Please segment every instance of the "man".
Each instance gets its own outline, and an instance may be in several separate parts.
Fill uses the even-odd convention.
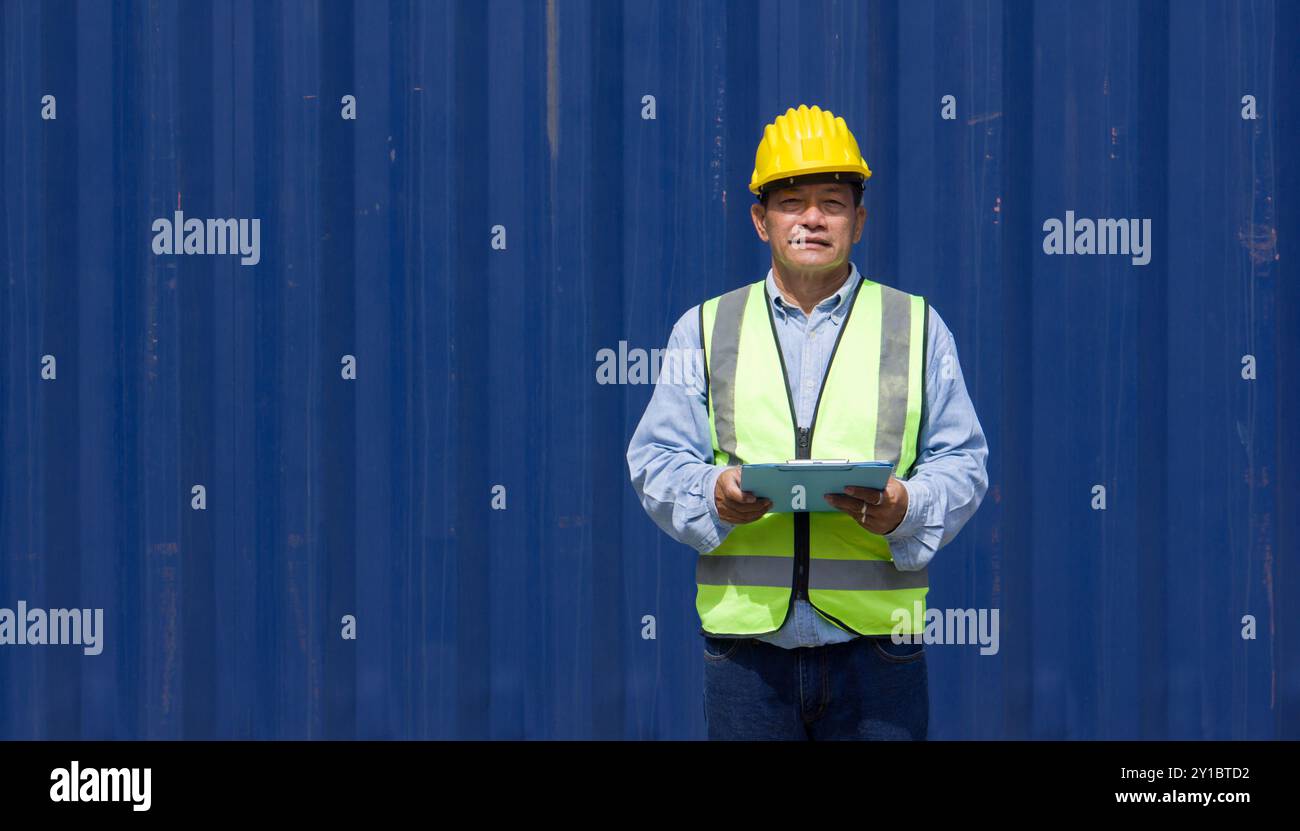
[[[864,278],[848,258],[864,227],[863,186],[871,173],[842,117],[801,105],[766,127],[749,188],[759,199],[750,209],[757,236],[772,249],[767,278],[711,299],[682,315],[671,332],[668,354],[699,353],[703,370],[678,383],[662,375],[627,450],[631,480],[646,511],[666,533],[698,550],[696,604],[704,640],[704,702],[709,738],[838,739],[924,739],[928,732],[928,681],[923,642],[896,636],[923,632],[927,564],[975,512],[987,489],[985,438],[967,392],[950,331],[926,300]],[[740,487],[740,464],[785,461],[791,458],[889,461],[895,468],[884,489],[848,488],[845,494],[806,494],[827,501],[836,511],[780,513]]]

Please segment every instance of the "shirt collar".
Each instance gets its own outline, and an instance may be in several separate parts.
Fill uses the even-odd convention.
[[[860,281],[860,276],[855,264],[851,262],[851,269],[843,284],[831,295],[820,302],[814,309],[830,313],[832,319],[838,323],[847,311],[848,301]],[[802,309],[792,304],[787,303],[776,285],[772,270],[770,267],[766,277],[766,291],[773,309],[783,315],[787,314],[789,309],[795,309],[802,313]]]

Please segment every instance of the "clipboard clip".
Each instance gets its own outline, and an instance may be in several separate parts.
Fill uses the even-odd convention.
[[[784,464],[793,465],[807,465],[830,464],[849,464],[849,459],[790,459]]]

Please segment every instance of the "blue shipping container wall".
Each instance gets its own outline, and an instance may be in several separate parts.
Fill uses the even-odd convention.
[[[978,513],[930,565],[930,607],[1000,610],[1000,650],[930,645],[931,738],[1300,738],[1300,446],[1293,428],[1300,418],[1300,2],[662,2],[582,0],[459,2],[13,2],[0,10],[3,87],[0,320],[0,608],[103,608],[102,653],[71,646],[0,645],[0,738],[691,738],[705,735],[693,551],[659,532],[634,498],[624,452],[653,387],[597,383],[598,351],[663,348],[673,321],[700,300],[764,276],[770,259],[748,220],[750,171],[763,125],[790,106],[818,104],[846,118],[872,168],[866,232],[853,260],[871,278],[928,297],[954,333],[964,375],[991,448],[989,491]],[[1043,221],[1067,216],[1150,219],[1151,259],[1045,255]],[[154,222],[184,216],[259,220],[257,256],[155,255]]]

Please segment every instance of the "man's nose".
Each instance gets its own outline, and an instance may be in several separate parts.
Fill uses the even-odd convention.
[[[820,227],[824,224],[824,214],[817,205],[812,205],[801,215],[800,222],[811,230]]]

